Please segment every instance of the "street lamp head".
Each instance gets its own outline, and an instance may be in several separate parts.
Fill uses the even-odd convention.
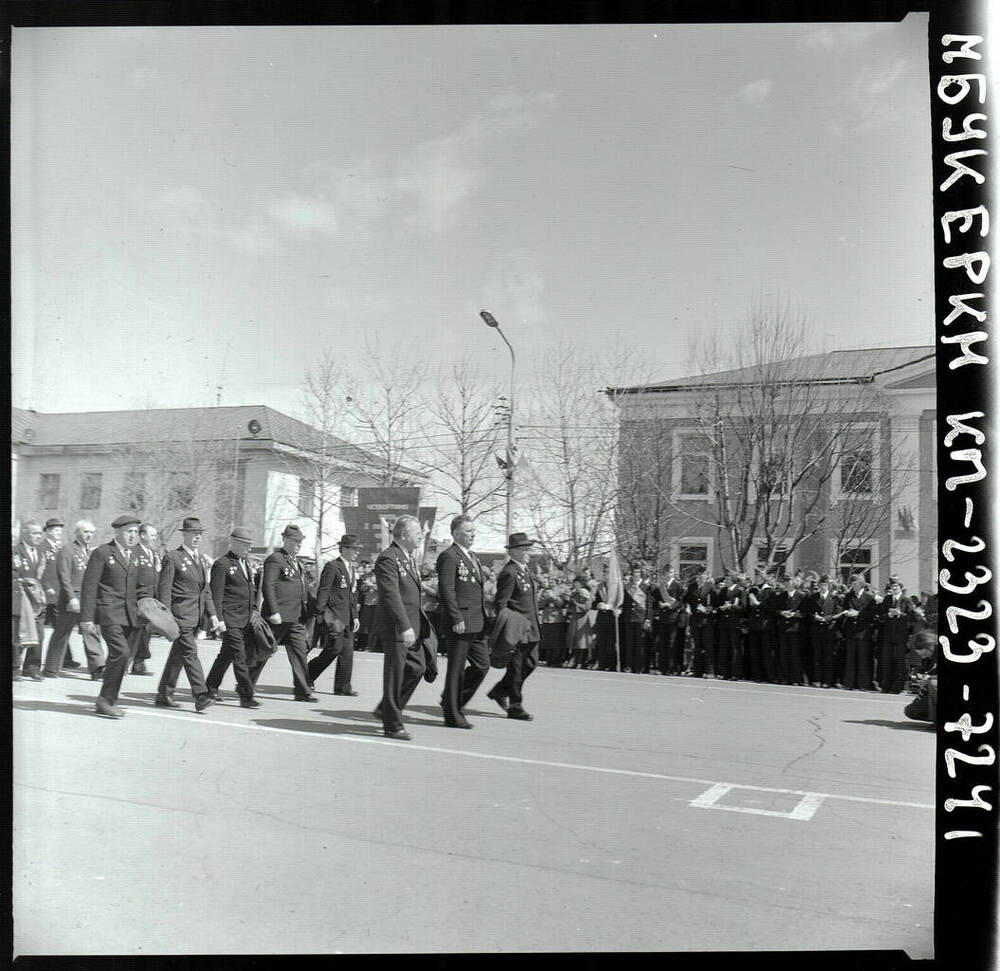
[[[499,328],[499,324],[492,314],[485,310],[480,311],[480,315],[487,325],[492,328]]]

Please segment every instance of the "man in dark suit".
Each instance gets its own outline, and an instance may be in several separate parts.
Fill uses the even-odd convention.
[[[482,569],[471,547],[475,537],[475,523],[468,515],[459,515],[452,520],[450,527],[453,543],[439,554],[436,564],[438,580],[438,597],[444,648],[448,659],[444,689],[441,701],[446,726],[467,729],[473,727],[464,714],[464,709],[484,679],[489,669],[489,654],[485,637],[486,612]]]
[[[877,616],[881,623],[878,654],[878,684],[883,693],[901,693],[905,683],[905,671],[904,660],[916,616],[913,604],[909,597],[905,596],[900,582],[894,579],[890,582],[887,595],[877,607]]]
[[[41,641],[43,634],[44,601],[32,609],[32,622],[38,634],[31,643],[22,644],[19,632],[21,616],[21,592],[27,580],[40,581],[44,566],[42,547],[44,543],[43,525],[33,520],[22,523],[19,543],[13,548],[13,587],[12,666],[13,680],[21,680],[22,675],[34,681],[44,680],[41,671]],[[22,664],[22,650],[24,655]]]
[[[355,565],[361,551],[361,543],[357,536],[345,533],[338,544],[340,556],[324,565],[317,590],[315,607],[317,627],[324,632],[320,654],[308,662],[308,674],[311,683],[315,684],[318,678],[335,659],[336,663],[333,691],[335,695],[357,696],[351,682],[353,665],[354,638],[360,626],[357,596],[357,575]]]
[[[139,527],[139,540],[135,548],[138,576],[137,581],[138,599],[149,598],[157,598],[159,575],[161,563],[160,557],[156,550],[158,531],[152,524],[144,522]],[[143,676],[152,676],[152,672],[146,668],[145,663],[151,656],[149,649],[151,634],[149,626],[143,622],[136,652],[132,664],[131,673]]]
[[[272,628],[277,644],[285,646],[292,672],[294,701],[317,702],[307,665],[308,643],[305,626],[308,598],[306,578],[297,557],[305,536],[296,524],[289,524],[282,532],[282,547],[271,553],[264,561],[261,584],[263,603],[262,613]],[[255,684],[265,661],[258,661],[250,674]]]
[[[241,707],[254,709],[261,706],[254,696],[255,686],[249,671],[246,646],[252,639],[251,616],[255,608],[257,595],[254,572],[247,559],[252,543],[252,534],[248,528],[234,527],[230,536],[230,550],[214,562],[211,568],[210,583],[212,600],[220,614],[224,627],[221,647],[206,680],[207,691],[217,699],[219,686],[230,663],[233,668]]]
[[[383,653],[383,696],[373,714],[382,721],[386,737],[407,740],[411,737],[403,727],[402,712],[424,673],[426,663],[424,639],[430,636],[431,624],[421,606],[421,585],[419,569],[413,555],[422,542],[423,534],[419,521],[415,516],[399,516],[393,526],[393,541],[375,560],[375,574],[378,598],[373,619],[373,631],[378,647]]]
[[[684,648],[687,614],[683,602],[684,588],[676,576],[670,563],[664,566],[661,574],[654,578],[649,597],[653,617],[652,621],[654,645],[660,675],[678,674],[683,670]]]
[[[71,633],[80,622],[80,594],[83,575],[90,555],[90,543],[96,529],[89,520],[80,520],[75,524],[73,542],[60,546],[56,556],[56,573],[57,595],[55,624],[46,654],[43,674],[47,677],[58,677],[62,668],[70,666],[63,661]],[[84,639],[84,648],[90,674],[99,676],[103,671],[105,661],[99,638],[95,635],[90,635]]]
[[[138,539],[139,518],[124,514],[111,523],[116,535],[111,541],[94,548],[87,562],[80,588],[80,627],[84,635],[96,634],[98,626],[109,651],[103,675],[103,684],[94,709],[104,717],[119,718],[125,713],[116,703],[123,678],[136,648],[140,625],[137,602],[137,572],[132,551]]]
[[[864,575],[856,574],[851,577],[851,587],[843,599],[841,627],[844,650],[844,661],[843,688],[850,690],[869,690],[873,689],[873,630],[875,619],[876,606],[873,596],[868,590]]]
[[[162,559],[158,583],[158,600],[170,609],[179,628],[179,637],[172,643],[159,683],[155,703],[157,707],[180,708],[173,696],[181,668],[185,670],[198,713],[215,703],[207,689],[203,671],[197,652],[196,634],[203,612],[207,611],[213,628],[225,630],[218,620],[203,559],[198,550],[204,530],[196,516],[183,519],[181,530],[182,546],[168,552]]]
[[[819,577],[816,588],[803,605],[803,611],[809,623],[811,649],[813,654],[812,675],[818,680],[813,684],[828,689],[839,681],[840,636],[837,630],[837,624],[841,608],[840,600],[831,588],[829,576],[825,574]]]
[[[56,562],[58,553],[63,544],[63,530],[65,525],[60,518],[55,517],[47,520],[43,526],[44,538],[41,550],[44,563],[41,580],[46,595],[45,624],[53,629],[53,637],[58,617],[59,586]],[[71,650],[67,639],[64,646],[62,667],[70,669],[80,668],[80,664],[73,659]]]
[[[529,552],[534,543],[525,533],[517,532],[509,536],[507,547],[509,558],[498,575],[495,603],[498,616],[505,607],[525,617],[529,627],[529,640],[518,646],[508,664],[503,678],[487,693],[506,712],[508,718],[529,721],[533,718],[523,707],[523,683],[536,667],[538,660],[539,624],[535,586],[527,565]]]
[[[646,633],[651,629],[651,615],[648,602],[648,588],[642,576],[642,567],[637,563],[633,563],[624,582],[621,610],[618,622],[623,670],[632,673],[648,673],[649,661],[646,638]]]

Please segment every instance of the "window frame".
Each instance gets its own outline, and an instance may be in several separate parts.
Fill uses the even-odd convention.
[[[712,502],[715,494],[715,482],[710,443],[706,441],[705,455],[707,460],[706,481],[706,491],[702,493],[682,493],[683,478],[683,463],[685,455],[683,445],[684,439],[695,438],[707,439],[701,428],[675,428],[672,433],[671,492],[671,501],[689,501]]]
[[[84,511],[100,510],[103,499],[103,472],[83,472],[80,478],[80,509]],[[92,501],[91,495],[96,489],[96,504],[87,504]]]
[[[36,496],[39,510],[58,510],[60,501],[61,489],[61,473],[40,472]],[[49,493],[44,488],[43,484],[46,479],[54,481],[54,501],[48,502]]]

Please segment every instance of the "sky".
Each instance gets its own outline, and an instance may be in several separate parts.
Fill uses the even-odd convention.
[[[428,380],[464,355],[486,376],[507,375],[509,352],[477,314],[492,311],[514,347],[526,382],[544,380],[545,349],[562,339],[598,356],[625,346],[654,381],[685,375],[691,335],[736,332],[756,297],[778,298],[809,318],[815,350],[933,342],[931,165],[926,13],[894,24],[39,28],[12,31],[12,356],[14,405],[48,412],[261,403],[295,414],[305,371],[326,351],[349,365],[363,355],[366,336],[393,347],[416,341],[429,359]]]

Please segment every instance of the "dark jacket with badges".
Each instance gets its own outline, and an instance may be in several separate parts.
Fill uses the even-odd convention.
[[[256,575],[248,563],[248,572],[244,573],[239,557],[231,551],[214,561],[210,573],[210,585],[212,600],[218,611],[218,615],[228,629],[241,630],[249,626],[256,599]]]
[[[338,557],[325,565],[321,574],[316,596],[315,608],[320,623],[329,631],[337,635],[345,632],[352,634],[355,620],[358,616],[357,589],[357,575],[344,560]]]
[[[39,550],[42,561],[42,568],[40,577],[45,593],[47,605],[56,605],[58,601],[58,578],[56,561],[58,553],[61,547],[46,538]]]
[[[531,639],[537,642],[540,636],[536,594],[533,581],[526,567],[521,567],[512,560],[508,560],[498,575],[495,603],[498,614],[505,606],[525,616],[530,624]]]
[[[158,585],[161,561],[159,556],[152,550],[138,544],[132,548],[132,555],[135,559],[138,573],[137,584],[138,598],[158,598]]]
[[[79,600],[83,576],[91,551],[76,538],[72,543],[63,545],[59,550],[56,557],[56,569],[58,584],[58,595],[57,604],[62,607],[66,607],[72,599]]]
[[[443,631],[449,636],[453,636],[454,626],[465,621],[465,637],[481,636],[485,626],[485,597],[482,584],[483,571],[474,555],[454,543],[439,554],[436,564],[438,580],[438,599]]]
[[[296,558],[282,548],[274,551],[264,560],[261,583],[261,590],[263,597],[263,606],[262,613],[265,619],[275,614],[280,614],[282,623],[303,623],[307,612],[308,596],[305,576]]]
[[[127,564],[115,541],[94,548],[87,562],[82,581],[80,595],[81,608],[80,619],[82,623],[93,622],[99,625],[118,625],[134,628],[140,624],[137,606],[137,572],[134,555],[130,552]]]
[[[180,628],[191,630],[199,627],[204,611],[213,616],[217,614],[212,598],[208,574],[200,554],[196,551],[193,557],[185,548],[181,547],[165,554],[162,560],[158,584],[157,599],[170,608]]]
[[[427,637],[431,631],[431,625],[421,606],[421,582],[413,567],[411,559],[404,549],[394,542],[379,554],[374,566],[377,594],[373,623],[373,629],[377,634],[401,640],[404,630],[412,629],[418,638]]]

